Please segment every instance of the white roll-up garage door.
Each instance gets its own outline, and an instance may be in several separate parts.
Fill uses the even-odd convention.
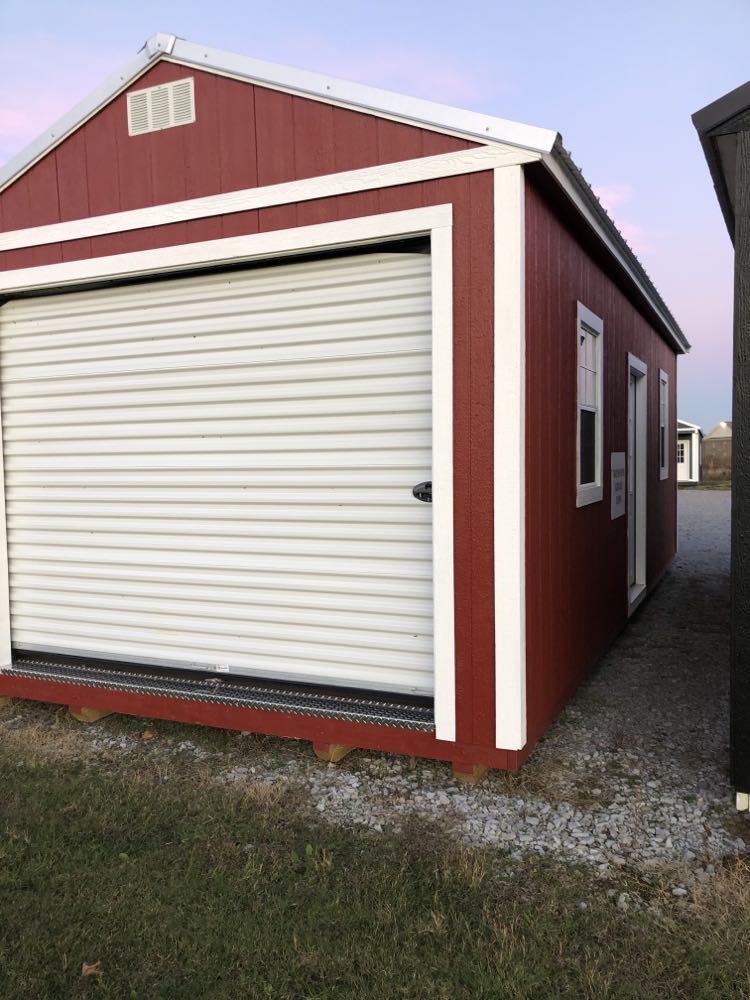
[[[433,691],[431,506],[413,499],[412,486],[431,477],[431,338],[430,257],[425,253],[381,252],[173,279],[13,301],[0,308],[3,428],[13,644],[18,648],[399,692]]]

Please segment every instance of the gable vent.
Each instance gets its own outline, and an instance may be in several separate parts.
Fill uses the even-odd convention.
[[[194,81],[193,77],[133,92],[127,93],[128,133],[132,136],[187,124],[195,122]]]

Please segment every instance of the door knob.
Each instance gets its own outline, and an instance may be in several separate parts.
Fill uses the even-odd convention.
[[[416,499],[426,503],[432,503],[432,481],[425,481],[414,486],[412,491],[413,495]]]

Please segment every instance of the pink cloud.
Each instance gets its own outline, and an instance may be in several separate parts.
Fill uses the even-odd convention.
[[[332,70],[338,76],[364,82],[372,82],[379,86],[427,97],[432,100],[451,104],[472,103],[482,97],[484,90],[479,80],[469,71],[444,58],[398,48],[389,48],[374,51],[356,59],[337,59]]]
[[[594,192],[634,252],[639,255],[645,255],[654,251],[655,245],[652,237],[641,223],[620,216],[620,208],[631,200],[633,194],[633,190],[630,184],[623,182],[613,182],[608,184],[598,185],[593,185]]]

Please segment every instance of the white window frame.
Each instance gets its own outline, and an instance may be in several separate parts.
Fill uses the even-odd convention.
[[[604,404],[603,393],[604,329],[603,320],[586,307],[579,301],[577,305],[576,340],[575,354],[576,366],[576,506],[581,507],[603,500],[603,424]],[[597,400],[596,413],[595,444],[596,451],[595,464],[595,479],[593,483],[582,484],[580,480],[581,472],[580,438],[581,426],[581,407],[579,391],[579,342],[582,328],[595,335],[596,351],[596,396]]]
[[[677,464],[681,465],[685,464],[685,441],[681,439],[678,439],[677,444]]]
[[[669,456],[670,446],[669,423],[669,374],[663,370],[659,368],[659,398],[658,402],[659,436],[659,458],[660,462],[659,475],[660,480],[665,480],[669,478]],[[661,447],[662,429],[664,436],[664,443],[663,456]]]
[[[435,736],[440,741],[456,742],[455,679],[453,506],[453,321],[452,204],[441,205],[236,237],[0,272],[0,307],[4,298],[23,292],[50,290],[68,291],[86,285],[129,277],[145,277],[155,274],[186,271],[204,266],[270,258],[321,249],[331,249],[420,235],[431,237],[432,301],[433,495],[434,697]],[[0,452],[0,670],[10,664],[11,647],[2,468]]]

